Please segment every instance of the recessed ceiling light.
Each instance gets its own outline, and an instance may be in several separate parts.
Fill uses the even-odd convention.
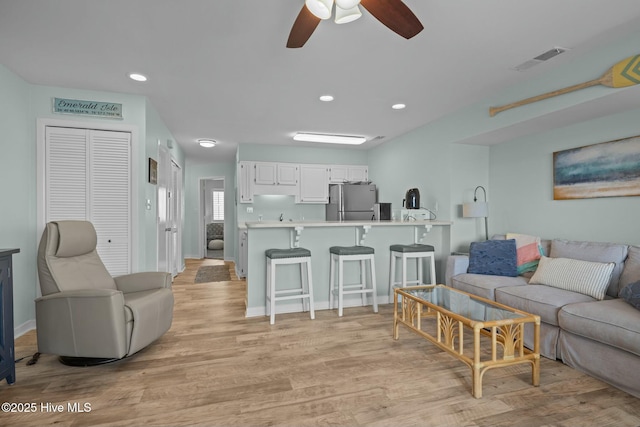
[[[407,106],[406,105],[401,103],[396,104],[392,105],[392,109],[398,110],[403,109]]]
[[[331,134],[300,133],[299,133],[296,133],[293,139],[299,141],[325,143],[345,144],[358,145],[363,143],[366,141],[366,137],[362,136],[335,135]]]
[[[141,74],[137,73],[132,73],[128,76],[133,80],[141,82],[147,81],[147,77]]]
[[[331,95],[323,95],[319,97],[320,100],[325,102],[329,102],[334,100],[334,97]]]
[[[198,141],[199,145],[205,148],[211,148],[215,146],[216,145],[216,141],[211,139],[198,139]]]

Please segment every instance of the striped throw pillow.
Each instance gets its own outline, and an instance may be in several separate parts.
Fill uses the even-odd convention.
[[[588,295],[598,300],[604,299],[609,282],[615,263],[604,263],[594,262],[565,258],[549,258],[542,255],[537,269],[529,282],[531,284],[540,284]]]

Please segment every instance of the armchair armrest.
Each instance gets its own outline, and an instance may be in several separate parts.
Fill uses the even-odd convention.
[[[117,288],[124,293],[136,292],[171,287],[171,277],[170,273],[164,272],[141,272],[115,277],[114,278]]]
[[[60,292],[41,297],[36,299],[36,311],[38,346],[39,352],[66,356],[85,357],[102,357],[123,358],[127,353],[126,323],[123,292],[112,289],[90,289]]]
[[[466,273],[469,265],[469,257],[466,255],[452,255],[447,258],[447,261],[445,275],[445,283],[447,286],[451,286],[451,278],[457,275]]]

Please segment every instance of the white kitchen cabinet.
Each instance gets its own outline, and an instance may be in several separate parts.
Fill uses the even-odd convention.
[[[357,182],[368,180],[368,167],[361,165],[331,165],[329,168],[329,182],[332,183]]]
[[[254,168],[252,162],[243,162],[245,161],[239,163],[238,170],[238,203],[253,203],[253,174]]]
[[[350,182],[357,182],[368,181],[368,166],[348,166],[347,171],[347,180]]]
[[[347,182],[347,165],[331,165],[329,168],[329,183],[342,183]]]
[[[259,162],[254,162],[254,170],[253,195],[291,195],[296,196],[298,193],[299,165],[291,163]]]
[[[296,186],[298,183],[298,173],[299,167],[297,164],[285,163],[277,163],[277,179],[276,184],[281,185]]]
[[[363,165],[333,165],[307,164],[301,165],[292,163],[264,162],[240,161],[238,167],[238,203],[253,203],[256,195],[294,195],[296,203],[328,203],[328,184],[335,183],[368,181],[368,167]]]
[[[328,203],[328,187],[329,183],[328,174],[328,168],[326,165],[304,164],[300,166],[300,177],[299,196],[296,201],[299,203]]]
[[[298,172],[298,165],[291,163],[256,162],[254,164],[254,183],[257,185],[277,185],[296,186],[298,179],[297,170]]]
[[[256,185],[276,185],[277,177],[277,163],[272,163],[254,162],[254,181]]]

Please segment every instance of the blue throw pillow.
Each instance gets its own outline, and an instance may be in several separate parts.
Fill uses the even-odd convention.
[[[517,267],[517,259],[516,242],[514,238],[507,240],[490,240],[482,242],[472,242],[470,246],[468,273],[516,277],[518,276]]]
[[[631,283],[621,290],[620,297],[624,299],[627,303],[631,304],[635,308],[640,310],[640,281],[635,282]]]

